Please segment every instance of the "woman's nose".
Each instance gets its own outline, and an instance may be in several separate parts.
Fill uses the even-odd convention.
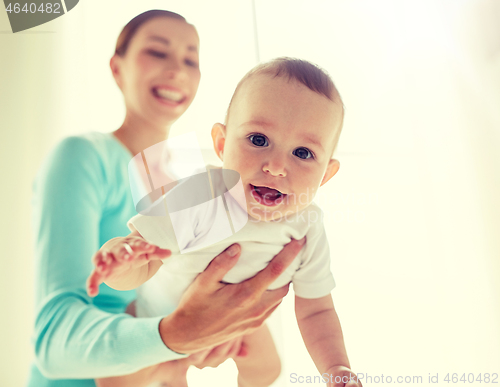
[[[168,74],[170,78],[174,78],[180,76],[183,72],[183,67],[180,59],[173,57],[168,61],[165,67],[165,70],[167,74]]]
[[[262,168],[263,172],[270,175],[274,177],[285,177],[287,173],[286,172],[285,164],[284,161],[277,158],[273,158],[264,163]]]

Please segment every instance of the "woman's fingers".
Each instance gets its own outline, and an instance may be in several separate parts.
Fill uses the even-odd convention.
[[[220,282],[225,275],[236,263],[240,253],[239,245],[233,245],[211,261],[210,265],[195,280],[188,288],[181,298],[178,308],[171,314],[161,320],[160,325],[160,334],[165,344],[174,351],[181,353],[192,353],[219,344],[236,337],[253,331],[262,325],[264,321],[277,307],[288,291],[288,285],[273,291],[267,291],[268,287],[279,277],[295,258],[304,244],[305,240],[291,242],[271,261],[269,265],[254,277],[238,284],[224,284]]]
[[[208,290],[220,285],[220,283],[229,270],[235,265],[239,257],[242,248],[237,244],[233,244],[223,252],[213,259],[205,271],[198,275],[197,279],[202,287]]]
[[[254,291],[262,293],[283,273],[299,253],[306,241],[305,237],[300,240],[293,240],[286,245],[270,262],[267,267],[252,278],[246,281],[247,285],[251,286]]]
[[[228,357],[233,358],[240,355],[243,351],[242,352],[243,342],[243,336],[240,336],[233,340],[233,344],[228,354]]]
[[[203,363],[208,355],[210,354],[211,350],[212,349],[206,349],[194,353],[190,355],[187,359],[188,360],[190,365],[193,365],[200,369],[204,368]]]
[[[201,351],[190,356],[191,363],[200,369],[207,367],[217,367],[228,359],[236,357],[240,351],[242,340],[242,336],[236,338],[212,348],[207,350]]]
[[[275,305],[279,305],[284,297],[288,294],[290,285],[290,283],[288,284],[283,286],[283,287],[272,290],[267,290],[269,291],[264,292],[261,299],[263,303],[274,306]]]

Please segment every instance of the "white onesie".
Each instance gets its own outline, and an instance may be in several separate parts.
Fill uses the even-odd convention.
[[[163,260],[163,264],[152,278],[137,289],[136,313],[138,317],[150,317],[170,314],[177,306],[183,293],[199,273],[203,272],[212,259],[233,243],[240,243],[241,253],[239,260],[223,279],[226,283],[238,283],[253,276],[265,268],[272,258],[282,250],[283,246],[293,239],[300,239],[307,235],[307,242],[290,266],[285,271],[268,289],[275,289],[292,282],[295,294],[303,298],[319,298],[329,294],[336,285],[330,270],[330,259],[328,243],[322,221],[322,212],[316,204],[312,203],[306,209],[278,220],[266,222],[253,219],[232,198],[230,193],[225,193],[228,209],[220,198],[176,212],[171,212],[170,216],[157,216],[137,215],[129,221],[147,241],[160,247],[172,250],[172,256]],[[227,209],[233,219],[235,233],[226,238],[211,244],[206,242],[217,240],[217,233],[226,235]],[[166,194],[167,202],[169,196],[180,190],[178,185]],[[213,185],[222,186],[223,182],[215,180]]]

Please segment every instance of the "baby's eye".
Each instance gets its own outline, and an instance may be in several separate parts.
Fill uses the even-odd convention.
[[[293,151],[293,154],[301,159],[305,159],[312,158],[313,156],[313,154],[306,148],[298,148]]]
[[[165,58],[166,56],[166,54],[165,53],[154,50],[150,50],[146,51],[152,56],[159,58]]]
[[[253,145],[260,147],[264,147],[269,145],[266,137],[262,135],[260,135],[256,134],[258,135],[253,135],[249,136],[249,138]]]

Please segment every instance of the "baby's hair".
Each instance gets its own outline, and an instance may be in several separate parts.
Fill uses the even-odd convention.
[[[154,18],[160,17],[164,17],[171,18],[183,21],[187,23],[186,19],[182,16],[176,13],[170,11],[162,10],[149,10],[138,15],[129,21],[122,30],[118,38],[115,50],[115,54],[123,57],[126,53],[129,44],[131,40],[135,34],[138,28],[146,22]]]
[[[246,81],[253,76],[259,74],[266,74],[274,77],[286,77],[289,81],[294,80],[304,85],[311,90],[326,97],[333,102],[339,103],[342,108],[342,113],[339,127],[335,137],[335,148],[343,125],[345,107],[338,91],[336,87],[328,73],[320,67],[305,60],[295,58],[283,57],[279,57],[268,62],[262,63],[256,66],[247,73],[240,81],[236,87],[227,110],[225,122],[227,126],[231,106],[234,99],[242,85]]]

